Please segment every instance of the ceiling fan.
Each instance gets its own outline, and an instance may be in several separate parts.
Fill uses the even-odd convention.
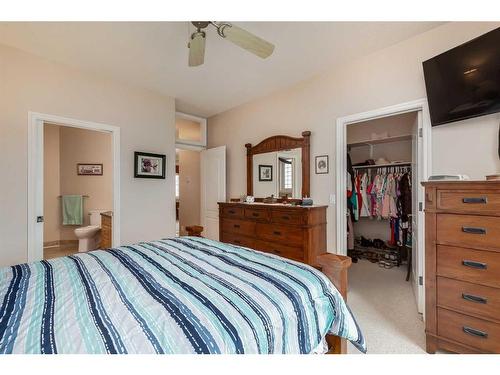
[[[190,37],[190,42],[188,43],[189,53],[189,67],[198,66],[204,64],[205,46],[206,36],[205,29],[210,25],[214,26],[217,30],[219,36],[228,40],[242,48],[262,58],[266,58],[271,55],[274,49],[274,45],[260,38],[249,32],[230,23],[224,22],[200,21],[190,22],[195,26],[196,30]]]

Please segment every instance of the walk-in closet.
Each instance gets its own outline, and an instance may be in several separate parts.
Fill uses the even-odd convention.
[[[418,276],[414,262],[418,262],[418,219],[419,201],[418,180],[419,124],[421,113],[414,111],[346,125],[347,161],[347,242],[348,254],[354,260],[353,268],[362,267],[365,271],[362,277],[372,278],[373,282],[368,284],[375,292],[390,293],[385,283],[376,284],[385,277],[390,278],[392,284],[398,283],[407,294],[398,296],[399,299],[408,299],[415,303],[414,308],[418,311]],[[384,292],[377,289],[384,287]]]

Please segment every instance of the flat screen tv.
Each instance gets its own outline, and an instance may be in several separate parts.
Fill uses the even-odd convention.
[[[423,62],[424,75],[432,126],[440,125],[456,121],[480,116],[500,111],[500,27],[477,38]]]

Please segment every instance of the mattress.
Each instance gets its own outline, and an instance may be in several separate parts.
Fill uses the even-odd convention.
[[[40,353],[44,354],[67,353],[207,353],[240,354],[248,353],[285,354],[313,353],[320,347],[327,332],[349,339],[361,352],[366,352],[366,344],[358,324],[340,294],[326,276],[308,265],[253,250],[196,237],[182,237],[142,243],[8,267],[0,268],[0,353]]]

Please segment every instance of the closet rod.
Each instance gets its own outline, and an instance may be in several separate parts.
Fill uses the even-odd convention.
[[[397,167],[411,167],[412,163],[410,162],[406,162],[408,163],[396,163],[382,164],[355,166],[353,166],[353,169],[367,169],[378,168]]]

